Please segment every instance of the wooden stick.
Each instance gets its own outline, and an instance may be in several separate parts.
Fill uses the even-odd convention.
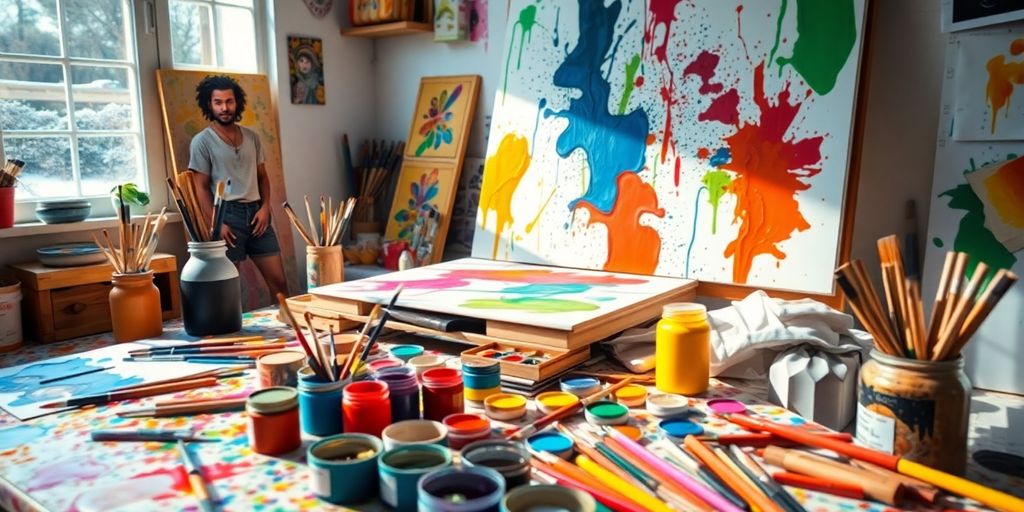
[[[933,305],[932,314],[929,324],[926,342],[926,346],[925,357],[930,359],[934,354],[934,349],[935,345],[938,341],[939,333],[946,306],[946,295],[956,257],[955,253],[947,251]]]
[[[950,322],[962,288],[965,270],[968,260],[968,254],[961,252],[957,252],[953,270],[947,291],[946,301],[946,305],[939,333],[940,337]]]
[[[991,312],[1009,289],[1019,278],[1014,273],[1005,269],[1000,269],[997,273],[980,299],[975,302],[960,330],[955,341],[942,357],[945,358],[955,358],[978,329],[983,321]]]
[[[312,322],[313,316],[308,310],[304,314],[304,318],[306,325],[310,332],[311,337],[315,346],[315,353],[319,362],[321,367],[325,369],[330,381],[334,381],[335,379],[333,372],[329,370],[332,366],[328,361],[323,349],[322,345],[319,341],[319,338]]]
[[[856,288],[851,282],[849,274],[852,270],[847,267],[837,270],[836,275],[837,282],[849,300],[854,313],[863,323],[874,339],[877,348],[886,353],[894,356],[899,354],[898,350],[891,345],[884,332],[877,322],[874,317],[867,312],[868,305],[867,299],[861,296],[862,291]]]
[[[319,246],[319,234],[317,233],[316,224],[313,219],[309,202],[308,196],[304,196],[304,202],[310,229],[312,237],[315,241],[314,245]]]
[[[116,272],[121,273],[118,269],[118,264],[116,260],[113,255],[109,252],[103,244],[101,244],[95,234],[91,234],[91,235],[94,242],[104,255]]]
[[[978,262],[973,275],[965,289],[958,299],[950,317],[950,321],[940,333],[939,342],[936,348],[935,360],[941,360],[946,358],[958,338],[965,319],[974,305],[980,288],[987,274],[988,266],[983,262]]]

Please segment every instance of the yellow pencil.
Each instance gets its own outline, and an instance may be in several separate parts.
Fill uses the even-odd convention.
[[[672,512],[672,509],[665,503],[653,497],[627,482],[601,466],[585,455],[579,455],[575,460],[576,464],[582,469],[596,478],[601,482],[629,499],[638,503],[649,510],[657,512]]]

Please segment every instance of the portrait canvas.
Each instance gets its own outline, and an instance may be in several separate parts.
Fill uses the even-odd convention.
[[[325,91],[323,75],[322,39],[316,38],[289,36],[288,40],[290,81],[291,87],[291,103],[296,104],[312,104],[321,105],[325,104]]]

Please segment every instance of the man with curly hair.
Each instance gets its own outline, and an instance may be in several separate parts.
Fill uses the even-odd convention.
[[[250,257],[265,279],[272,297],[279,292],[288,295],[286,280],[278,242],[272,226],[270,205],[271,193],[262,144],[256,132],[236,124],[241,120],[246,104],[246,93],[231,76],[206,76],[196,87],[196,100],[206,119],[210,120],[210,125],[195,135],[190,144],[189,169],[196,172],[196,187],[200,204],[207,218],[212,218],[214,189],[217,182],[231,180],[225,191],[223,221],[220,235],[228,247],[227,255],[236,265]]]

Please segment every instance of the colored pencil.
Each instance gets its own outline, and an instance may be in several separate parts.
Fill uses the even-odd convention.
[[[178,446],[179,452],[189,480],[192,491],[196,496],[199,501],[202,512],[213,512],[215,509],[215,505],[211,497],[206,483],[202,476],[200,463],[188,449],[184,441],[178,440]]]
[[[714,442],[720,445],[738,445],[756,447],[771,444],[786,444],[788,441],[770,433],[752,432],[751,433],[729,434],[706,434],[697,436],[700,440],[705,441]],[[810,433],[846,442],[853,442],[853,438],[852,434],[846,432],[816,431],[807,431]]]
[[[801,488],[859,500],[865,499],[863,488],[859,486],[840,483],[828,478],[819,478],[792,472],[781,471],[772,474],[772,478],[782,485]]]
[[[685,470],[702,481],[710,488],[725,498],[737,508],[745,510],[749,509],[748,504],[702,464],[696,460],[689,454],[674,443],[664,440],[659,444],[669,452],[666,460]]]
[[[116,414],[120,417],[158,417],[179,416],[199,414],[212,414],[226,412],[232,412],[244,410],[246,401],[245,397],[236,399],[198,400],[191,403],[183,401],[176,404],[162,404],[158,402],[154,407],[147,407],[120,411]]]
[[[109,366],[105,367],[92,368],[78,372],[56,377],[41,380],[36,384],[41,385],[48,384],[85,375],[113,369],[113,366]]]
[[[737,466],[746,473],[749,478],[759,485],[769,498],[780,504],[783,508],[789,512],[807,512],[783,487],[773,480],[761,466],[740,448],[735,445],[731,445],[729,452]]]
[[[646,509],[655,512],[669,512],[673,510],[666,503],[647,494],[603,467],[585,455],[578,455],[575,460],[576,465],[602,482],[609,487],[639,504]]]
[[[603,453],[597,450],[589,440],[582,438],[580,434],[558,423],[554,423],[555,428],[572,439],[575,447],[579,452],[587,456],[624,480],[636,486],[644,485],[643,481],[634,474],[617,465]]]
[[[575,402],[564,406],[536,420],[529,424],[513,429],[505,434],[506,439],[524,438],[553,422],[559,420],[576,413],[591,403],[600,399],[624,387],[633,381],[629,378],[625,378],[617,383],[594,393]]]
[[[841,483],[860,486],[868,498],[894,506],[902,499],[904,492],[903,484],[895,479],[890,479],[885,477],[830,458],[803,451],[770,446],[765,448],[762,457],[767,463],[787,470],[820,478],[828,478]]]
[[[779,507],[756,489],[746,482],[740,475],[736,473],[708,447],[694,436],[687,436],[684,440],[684,445],[694,457],[704,463],[706,467],[749,504],[752,509],[757,508],[765,512],[782,512]]]
[[[137,388],[124,391],[117,391],[100,394],[76,397],[44,404],[39,407],[50,409],[54,408],[77,407],[92,405],[98,405],[116,401],[133,399],[211,386],[217,384],[217,379],[212,376],[200,379],[185,380],[175,383],[170,383]]]
[[[286,298],[283,293],[278,293],[277,297],[280,309],[287,319],[292,327],[301,346],[307,357],[308,364],[310,367],[319,378],[325,381],[329,380],[324,370],[317,361],[317,359],[304,336],[301,329],[289,308],[286,301]]]
[[[934,486],[911,477],[894,472],[873,464],[855,459],[849,459],[850,464],[858,468],[881,475],[888,479],[898,480],[903,484],[905,493],[910,496],[930,504],[935,502],[939,494],[939,489]]]
[[[605,486],[586,473],[587,479],[571,476],[567,473],[559,471],[553,466],[535,458],[530,461],[531,467],[553,478],[558,484],[577,489],[589,494],[603,505],[616,512],[633,512],[642,508],[640,504],[633,501],[613,490]],[[582,472],[577,466],[568,465]]]
[[[856,445],[817,436],[809,435],[800,429],[744,415],[721,415],[728,421],[748,429],[770,432],[779,436],[811,447],[827,449],[844,456],[873,463],[886,469],[909,476],[953,493],[968,497],[998,510],[1024,510],[1024,500],[953,475],[896,456],[883,453]]]
[[[95,430],[90,432],[90,440],[95,441],[163,442],[173,442],[178,440],[204,442],[216,442],[220,439],[197,437],[191,429],[112,429],[110,430]]]

